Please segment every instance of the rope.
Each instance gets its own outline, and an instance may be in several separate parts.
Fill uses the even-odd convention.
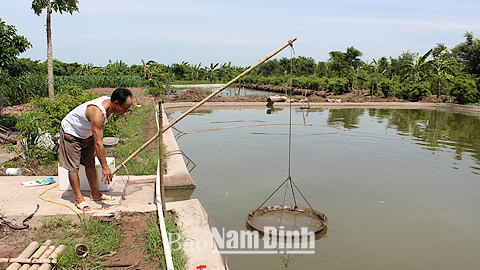
[[[340,128],[323,125],[301,124],[290,124],[293,125],[298,125],[312,127],[323,127],[336,129],[336,131],[329,132],[315,133],[278,133],[256,132],[252,132],[249,134],[264,135],[289,135],[293,136],[302,135],[310,136],[317,135],[322,135],[333,134],[338,133],[342,131]],[[185,131],[178,130],[177,128],[172,127],[181,134],[177,139],[182,136],[188,134],[200,133],[221,130],[238,128],[251,127],[270,126],[274,126],[289,125],[287,124],[271,124],[263,123],[261,124],[257,124],[237,126],[227,127],[216,128],[204,129]]]
[[[255,213],[277,192],[287,181],[290,183],[286,185],[282,204],[284,207],[289,184],[292,194],[292,196],[294,203],[295,209],[297,208],[297,204],[294,187],[295,187],[314,214],[315,212],[313,208],[302,193],[295,183],[291,177],[291,159],[292,133],[292,126],[295,125],[300,125],[300,124],[292,124],[292,108],[291,95],[292,89],[293,71],[293,56],[294,50],[292,45],[290,45],[292,48],[291,52],[290,67],[290,80],[289,91],[287,95],[290,101],[289,110],[289,129],[288,134],[270,133],[253,133],[256,134],[267,134],[284,135],[288,135],[288,176],[275,190],[253,213]],[[328,134],[337,133],[342,130],[336,127],[337,131],[329,133],[305,134],[294,134],[297,135],[321,135]],[[283,216],[283,211],[280,216],[279,227],[280,227]],[[260,124],[263,125],[283,125],[281,124]],[[319,219],[323,222],[323,217],[318,216]],[[308,124],[301,124],[301,125],[305,126]],[[312,127],[313,125],[307,125]]]

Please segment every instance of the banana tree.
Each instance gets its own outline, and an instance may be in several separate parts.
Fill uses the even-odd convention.
[[[402,65],[399,69],[403,75],[402,82],[406,79],[412,77],[416,85],[425,78],[427,70],[431,65],[431,61],[425,61],[430,55],[434,49],[432,49],[420,57],[418,52],[416,53],[414,61],[404,60]]]
[[[67,12],[72,15],[74,11],[79,11],[77,4],[78,4],[78,0],[52,0],[54,1],[46,0],[33,0],[31,7],[36,15],[40,16],[43,10],[46,9],[46,21],[47,43],[47,71],[48,93],[49,97],[52,102],[54,98],[53,77],[53,59],[51,29],[51,18],[52,10],[62,13]]]
[[[361,68],[357,67],[350,66],[350,70],[349,79],[348,79],[350,87],[354,94],[354,96],[355,96],[360,93],[360,91],[356,91],[355,88],[355,84],[357,80],[360,80],[364,82],[366,81],[366,77],[361,74],[360,73],[360,69]]]
[[[80,68],[76,70],[74,74],[77,75],[83,75],[81,76],[90,75],[95,75],[97,71],[92,63],[87,63],[89,64],[83,64]]]
[[[444,79],[453,82],[455,77],[455,73],[453,69],[457,64],[454,58],[447,59],[446,54],[449,49],[445,49],[440,53],[438,57],[431,61],[432,71],[433,71],[429,76],[432,80],[430,86],[430,92],[435,85],[437,88],[437,99],[441,94],[441,80]]]
[[[379,75],[384,74],[385,70],[374,58],[372,62],[369,65],[367,61],[367,67],[368,65],[370,72],[371,70],[372,78],[371,97],[373,97],[374,93],[375,84],[375,80],[378,76]]]
[[[210,65],[210,67],[206,67],[206,68],[208,79],[210,79],[213,84],[215,81],[215,70],[219,64],[220,63],[216,63],[215,66],[212,62]]]

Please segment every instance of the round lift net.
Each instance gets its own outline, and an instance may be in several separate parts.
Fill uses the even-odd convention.
[[[326,227],[328,223],[328,219],[326,215],[318,211],[309,208],[298,206],[287,206],[280,205],[276,206],[271,206],[261,207],[249,213],[246,219],[249,226],[263,234],[267,233],[273,235],[278,235],[281,230],[285,231],[284,236],[288,236],[288,233],[294,233],[298,232],[301,235],[310,232],[318,233]]]
[[[291,149],[292,125],[292,102],[290,97],[288,142],[288,177],[257,209],[252,211],[247,215],[246,220],[249,226],[253,229],[258,231],[263,234],[267,234],[280,237],[301,236],[312,233],[317,233],[321,231],[327,226],[328,219],[324,213],[314,210],[294,182],[290,176],[291,158]],[[285,192],[282,204],[273,206],[263,206],[285,183]],[[300,194],[309,207],[298,206],[296,201],[295,190]],[[293,205],[285,205],[286,197],[289,185],[292,193]],[[293,54],[291,55],[290,62],[290,79],[292,79]],[[291,46],[293,53],[293,46]],[[290,86],[290,93],[292,89]]]

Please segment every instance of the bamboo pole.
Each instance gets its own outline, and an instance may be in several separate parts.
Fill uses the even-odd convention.
[[[29,264],[33,263],[32,264],[36,263],[41,264],[45,263],[56,264],[58,260],[54,259],[38,259],[30,258],[26,259],[14,258],[0,258],[0,262],[3,263],[11,262],[12,263],[20,263],[27,264],[23,266],[27,266],[27,270],[29,267],[28,263]]]
[[[38,242],[34,241],[27,246],[27,248],[16,258],[20,259],[24,259],[29,258],[32,254],[36,253],[35,252],[39,247],[40,246]],[[21,266],[21,264],[19,263],[13,263],[5,270],[18,270]]]
[[[64,245],[59,245],[50,256],[47,257],[50,259],[55,259],[58,255],[59,254],[65,250],[66,246]],[[45,263],[40,266],[39,270],[50,270],[52,269],[52,265],[50,264],[45,264]]]
[[[279,48],[240,74],[229,82],[224,85],[201,101],[199,102],[181,115],[179,117],[163,128],[161,133],[163,133],[189,114],[201,106],[213,97],[235,82],[272,57],[287,47],[292,45],[296,40],[296,36],[288,41],[283,45]],[[127,163],[137,155],[141,151],[158,138],[160,133],[158,133],[150,139],[141,146],[133,153],[118,166],[112,171],[112,175],[119,171],[123,165]]]
[[[45,259],[49,257],[55,250],[55,246],[54,245],[50,245],[47,250],[40,256],[40,259]],[[27,269],[30,270],[36,270],[42,265],[40,264],[33,264]]]
[[[34,254],[30,256],[30,259],[36,259],[41,258],[42,254],[46,251],[48,247],[51,243],[53,241],[49,240],[46,240],[37,250]],[[25,264],[21,266],[19,270],[28,270],[30,266],[29,264]]]

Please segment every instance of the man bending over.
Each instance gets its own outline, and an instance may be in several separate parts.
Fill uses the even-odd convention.
[[[132,94],[130,90],[123,88],[117,88],[110,97],[104,96],[82,104],[67,114],[62,121],[59,142],[59,160],[60,166],[68,170],[69,181],[75,194],[75,205],[81,210],[89,210],[91,209],[81,193],[80,188],[80,182],[78,173],[80,164],[84,165],[86,174],[90,188],[90,198],[93,200],[113,200],[113,197],[102,194],[98,189],[98,182],[95,165],[95,151],[101,164],[102,170],[102,181],[108,185],[113,177],[106,160],[105,151],[103,145],[103,127],[112,113],[122,115],[127,112],[132,103]]]

